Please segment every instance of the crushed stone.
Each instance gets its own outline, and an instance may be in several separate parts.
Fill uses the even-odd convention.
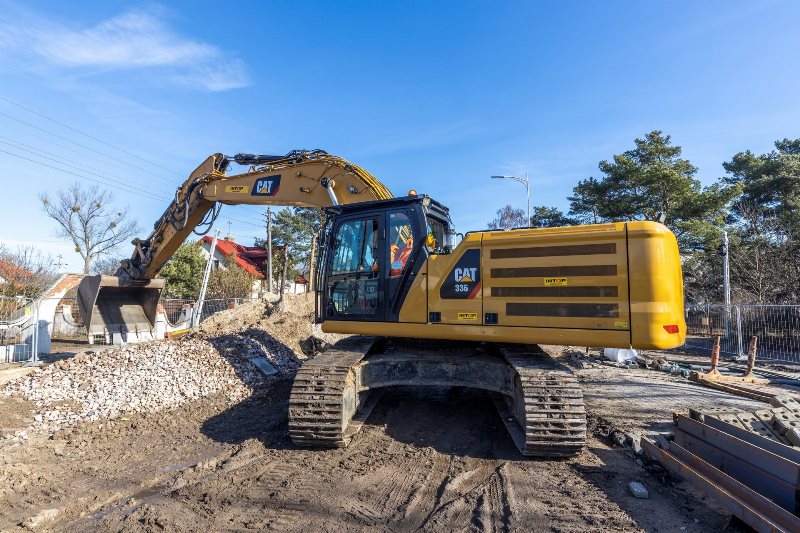
[[[323,334],[313,322],[313,295],[288,295],[280,305],[267,301],[255,301],[216,314],[204,322],[197,332],[179,339],[157,341],[123,348],[83,353],[38,369],[31,374],[9,381],[2,391],[7,395],[18,395],[35,404],[35,414],[30,427],[16,432],[12,437],[16,442],[28,439],[31,433],[50,435],[80,423],[117,418],[128,413],[147,413],[174,408],[188,401],[222,393],[231,404],[238,403],[272,380],[290,378],[306,358],[304,352],[313,354],[327,343],[334,342],[343,336]],[[264,376],[253,360],[264,359],[278,371],[274,376]]]

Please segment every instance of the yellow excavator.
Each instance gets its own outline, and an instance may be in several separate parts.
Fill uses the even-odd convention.
[[[315,284],[316,318],[325,332],[353,334],[303,365],[295,377],[289,403],[289,432],[295,445],[318,447],[346,446],[377,401],[377,389],[396,385],[469,387],[488,391],[518,449],[526,456],[564,457],[580,452],[586,441],[586,416],[581,389],[572,373],[544,353],[539,344],[619,348],[666,349],[682,345],[685,338],[682,274],[676,239],[666,227],[656,222],[639,221],[556,228],[472,231],[458,239],[446,207],[428,196],[413,194],[396,198],[370,173],[344,159],[319,150],[297,150],[283,156],[240,154],[230,157],[215,153],[200,165],[183,184],[147,239],[135,239],[133,257],[122,262],[114,276],[85,277],[79,288],[79,310],[90,335],[126,335],[153,331],[157,305],[164,282],[155,276],[190,233],[211,225],[222,204],[324,207],[325,222],[320,235]],[[249,167],[245,173],[226,174],[232,162]]]

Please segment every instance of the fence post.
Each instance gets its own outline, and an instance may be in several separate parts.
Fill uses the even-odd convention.
[[[34,328],[32,338],[32,362],[38,362],[38,351],[39,323],[39,305],[40,301],[35,301],[33,306],[34,308]]]
[[[758,336],[751,336],[749,343],[748,354],[748,358],[746,370],[744,377],[751,377],[756,360]]]
[[[741,317],[740,306],[736,305],[736,320],[737,332],[738,354],[740,357],[744,355],[742,335],[742,328]]]

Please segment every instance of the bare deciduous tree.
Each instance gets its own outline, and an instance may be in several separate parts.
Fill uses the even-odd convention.
[[[34,298],[42,294],[58,277],[58,264],[51,255],[43,252],[34,245],[21,245],[14,251],[0,244],[0,274],[5,281],[0,288],[0,294],[7,296],[13,296],[22,295]]]
[[[84,273],[89,274],[93,260],[111,252],[114,248],[134,235],[138,230],[136,221],[129,218],[124,210],[115,210],[111,204],[113,197],[112,193],[94,186],[83,188],[80,183],[75,183],[68,188],[57,191],[55,198],[50,198],[47,193],[42,193],[40,197],[44,212],[58,223],[57,236],[69,238],[75,246],[75,251],[80,254],[84,261]]]
[[[497,215],[488,225],[489,229],[502,229],[502,230],[526,227],[530,224],[526,220],[525,212],[521,209],[514,208],[510,205],[507,205],[497,211]]]
[[[115,274],[123,258],[113,254],[108,254],[97,258],[92,262],[91,270],[91,274],[111,275]]]

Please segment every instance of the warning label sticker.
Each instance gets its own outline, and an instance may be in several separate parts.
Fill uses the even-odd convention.
[[[225,191],[227,192],[234,193],[247,193],[248,189],[248,187],[247,186],[237,185],[230,185],[225,187]]]
[[[458,316],[458,320],[477,320],[478,316],[477,313],[458,313],[457,318]]]
[[[545,277],[544,280],[544,286],[568,286],[568,278],[564,277]]]

